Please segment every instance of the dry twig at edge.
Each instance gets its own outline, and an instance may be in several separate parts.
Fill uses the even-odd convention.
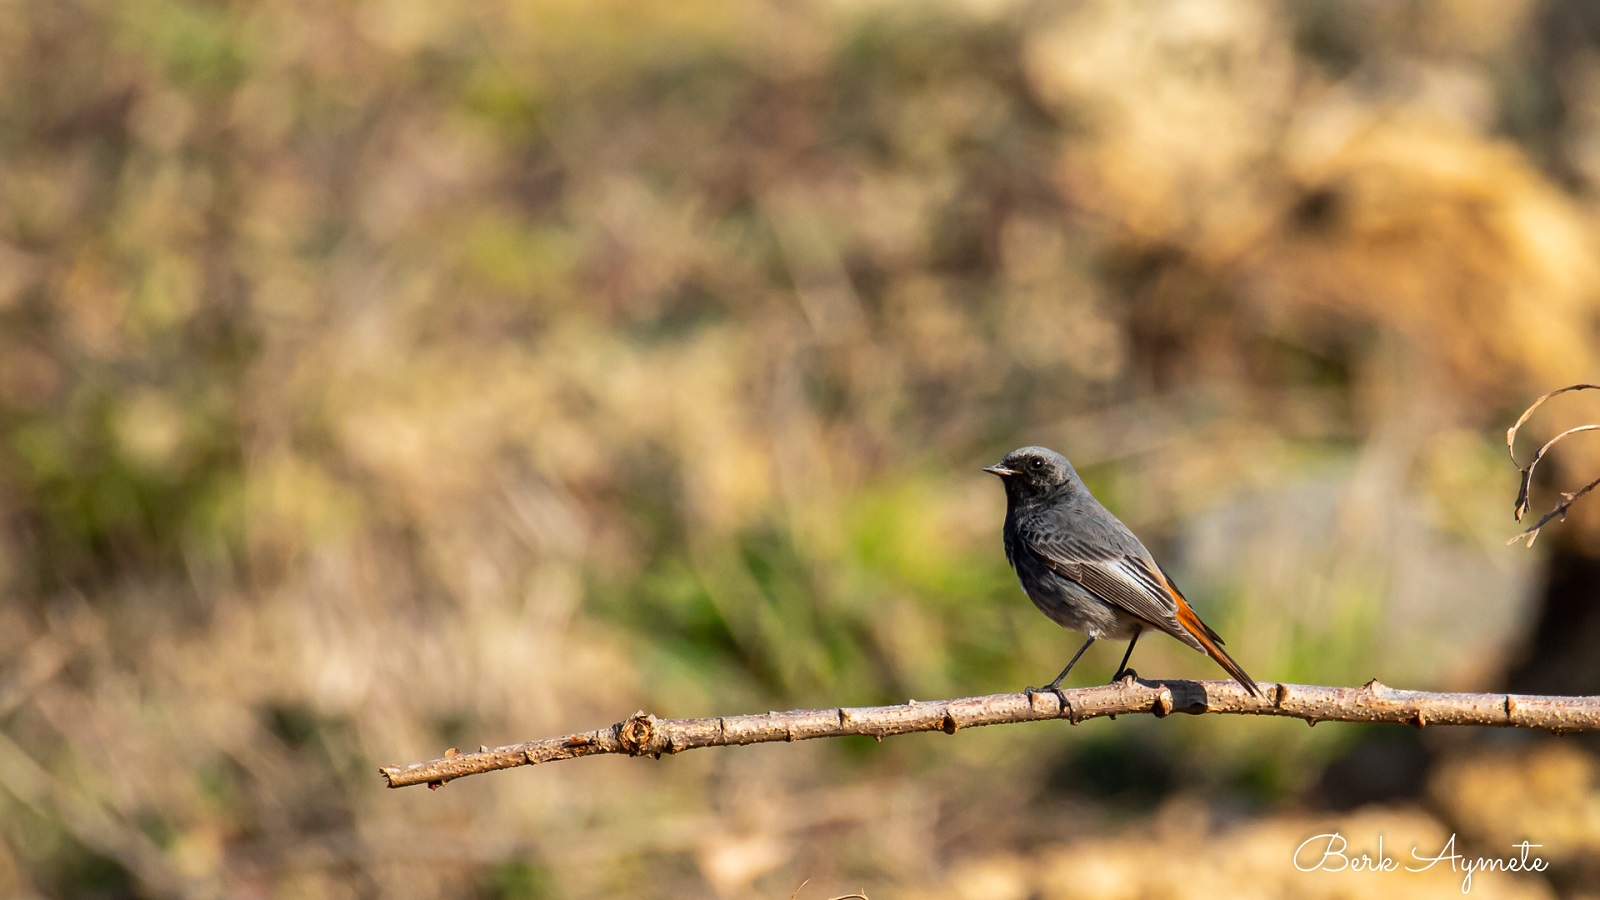
[[[1123,714],[1150,713],[1160,718],[1172,713],[1274,716],[1302,719],[1313,725],[1323,721],[1425,725],[1467,725],[1532,728],[1558,733],[1600,730],[1600,698],[1421,692],[1392,689],[1374,680],[1360,688],[1262,683],[1264,697],[1253,697],[1233,681],[1137,680],[1127,678],[1114,684],[1053,692],[1015,693],[867,708],[841,708],[688,719],[659,719],[643,711],[602,729],[461,754],[452,751],[439,760],[380,768],[390,788],[424,784],[436,787],[456,778],[503,769],[602,754],[657,757],[693,749],[856,735],[878,737],[939,730],[951,735],[963,728],[1055,719],[1084,720]]]
[[[1583,383],[1571,385],[1548,392],[1536,399],[1507,431],[1506,440],[1512,463],[1520,469],[1521,479],[1514,507],[1514,517],[1519,523],[1529,507],[1529,499],[1534,471],[1541,460],[1558,442],[1572,434],[1600,430],[1600,424],[1587,424],[1567,429],[1545,443],[1525,466],[1517,464],[1514,443],[1518,431],[1541,405],[1553,397],[1568,392],[1586,390],[1600,390],[1600,385]],[[1599,477],[1574,492],[1561,492],[1561,498],[1554,507],[1534,524],[1508,540],[1507,545],[1526,538],[1527,546],[1531,547],[1544,525],[1557,517],[1564,521],[1568,509],[1574,502],[1600,485]]]

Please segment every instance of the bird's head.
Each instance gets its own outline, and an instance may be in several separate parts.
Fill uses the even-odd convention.
[[[1004,483],[1008,494],[1024,498],[1052,495],[1071,486],[1077,479],[1076,473],[1069,461],[1059,453],[1044,447],[1032,446],[1017,449],[1009,453],[996,465],[985,467],[985,471],[1000,477]]]

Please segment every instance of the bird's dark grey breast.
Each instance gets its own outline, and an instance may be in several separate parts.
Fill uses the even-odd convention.
[[[1123,612],[1087,587],[1062,573],[1062,548],[1076,542],[1061,509],[1023,508],[1009,510],[1004,531],[1006,554],[1025,593],[1040,611],[1062,626],[1098,637],[1128,637],[1129,620]],[[1088,558],[1099,558],[1099,552],[1088,554]]]

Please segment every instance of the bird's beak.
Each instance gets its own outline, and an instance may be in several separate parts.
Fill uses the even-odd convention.
[[[1002,465],[997,464],[992,466],[984,467],[983,471],[1002,477],[1013,476],[1019,474],[1017,471],[1007,468]]]

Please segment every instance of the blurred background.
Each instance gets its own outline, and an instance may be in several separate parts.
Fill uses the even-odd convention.
[[[1057,447],[1152,548],[1249,671],[1264,681],[1600,694],[1600,500],[1581,506],[1530,550],[1506,546],[1516,485],[1503,431],[1535,395],[1595,375],[1600,294],[1600,9],[1581,0],[812,2],[0,0],[0,897],[103,897],[902,897],[1459,896],[1459,874],[1300,874],[1291,859],[1301,840],[1338,829],[1356,852],[1435,850],[1454,832],[1463,851],[1502,857],[1529,839],[1553,865],[1543,876],[1479,875],[1475,896],[1585,896],[1600,879],[1600,760],[1585,738],[1217,718],[1140,718],[700,752],[655,762],[601,757],[391,793],[375,767],[606,725],[642,708],[668,718],[1005,692],[1049,680],[1081,640],[1043,619],[1021,594],[1000,550],[1003,492],[979,467],[1024,443]],[[1600,472],[1600,447],[1576,437],[1542,472],[1533,513]],[[1149,639],[1133,662],[1145,676],[1223,677],[1209,661],[1169,640]],[[1530,449],[1562,427],[1600,419],[1600,395],[1553,400],[1526,431]],[[1073,676],[1080,685],[1109,678],[1123,647],[1097,646]]]

